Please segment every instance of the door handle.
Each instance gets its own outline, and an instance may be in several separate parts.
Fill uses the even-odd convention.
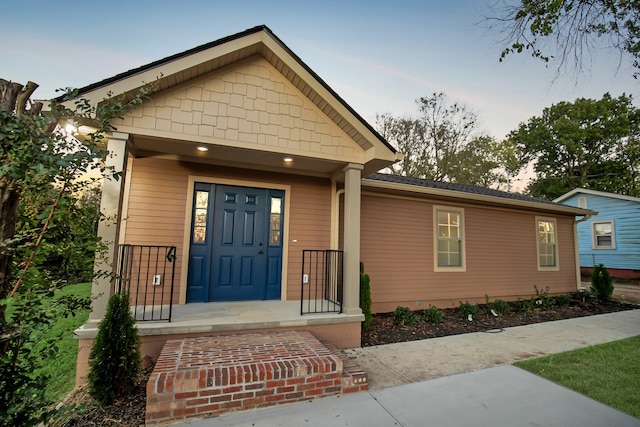
[[[263,252],[264,251],[260,250],[259,249],[258,254],[263,254]]]

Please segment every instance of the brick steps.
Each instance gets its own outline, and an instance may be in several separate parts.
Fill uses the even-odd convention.
[[[156,425],[185,420],[189,418],[212,416],[227,412],[250,409],[334,395],[367,390],[366,374],[351,362],[343,362],[335,349],[320,342],[308,331],[281,331],[260,333],[179,339],[167,341],[147,385],[146,425]]]

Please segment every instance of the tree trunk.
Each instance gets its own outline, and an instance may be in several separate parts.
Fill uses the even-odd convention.
[[[18,210],[20,198],[19,184],[7,174],[0,178],[0,242],[8,242],[14,238],[18,216]],[[41,105],[37,106],[35,110],[27,110],[27,104],[31,95],[39,85],[29,81],[26,86],[0,78],[0,111],[12,113],[18,116],[25,114],[39,114]],[[12,288],[11,284],[12,274],[12,243],[3,243],[0,249],[0,299],[6,298]],[[0,303],[0,326],[4,326],[6,305]],[[6,151],[3,156],[6,162]]]
[[[3,176],[0,185],[0,241],[5,242],[9,239],[14,238],[18,213],[19,201],[19,194],[15,187],[15,183],[11,181],[7,182]],[[0,248],[0,298],[6,298],[11,289],[12,257],[11,243]],[[0,326],[4,326],[5,320],[5,305],[0,304]],[[5,329],[0,327],[1,330]]]

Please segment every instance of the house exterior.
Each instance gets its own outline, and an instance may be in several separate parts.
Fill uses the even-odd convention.
[[[593,210],[598,212],[597,216],[590,217],[585,221],[578,224],[578,237],[580,264],[581,268],[585,274],[590,274],[594,265],[601,264],[605,265],[613,277],[624,278],[640,278],[640,198],[629,196],[580,188],[577,188],[554,200],[557,202],[572,206]]]
[[[96,270],[113,270],[117,279],[101,278],[93,283],[93,309],[88,322],[75,332],[79,340],[78,383],[86,372],[89,351],[110,296],[122,285],[131,291],[144,356],[157,357],[168,338],[218,335],[248,331],[306,330],[339,348],[360,346],[359,265],[361,260],[372,281],[373,311],[386,313],[401,305],[417,309],[431,304],[443,307],[456,305],[462,300],[484,302],[484,297],[511,299],[534,294],[534,285],[558,294],[575,291],[579,282],[575,235],[576,219],[593,211],[487,189],[376,174],[403,157],[268,29],[262,25],[82,88],[79,95],[97,103],[110,93],[124,95],[136,92],[146,82],[156,81],[152,92],[142,105],[115,122],[117,130],[108,136],[108,166],[122,173],[122,179],[104,181],[101,209],[112,221],[101,222],[98,233],[111,245],[106,257],[96,262]]]

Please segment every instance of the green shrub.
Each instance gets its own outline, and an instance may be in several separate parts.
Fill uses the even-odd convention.
[[[422,314],[425,320],[430,323],[440,323],[442,322],[444,317],[444,313],[436,307],[430,305],[428,309],[423,310]]]
[[[533,304],[532,300],[528,299],[526,299],[518,298],[517,300],[513,302],[513,307],[516,312],[524,313],[532,310],[533,308]]]
[[[497,299],[492,302],[488,304],[489,309],[493,310],[495,313],[499,315],[503,315],[509,312],[510,308],[509,303],[506,301],[501,299]]]
[[[472,304],[467,301],[464,304],[461,300],[459,303],[460,316],[464,319],[468,319],[469,315],[470,315],[474,318],[478,316],[481,312],[480,307],[476,304]]]
[[[395,324],[402,326],[410,326],[414,325],[418,322],[419,318],[417,314],[407,307],[398,306],[394,312],[393,312]]]
[[[534,297],[534,310],[545,310],[549,308],[555,306],[556,302],[554,298],[549,296],[549,289],[548,285],[544,290],[537,289],[539,288],[535,284],[534,286],[536,297]]]
[[[599,300],[604,301],[610,301],[614,288],[613,281],[606,267],[602,264],[597,264],[594,268],[591,279],[591,291]]]
[[[370,276],[364,272],[364,265],[361,261],[360,266],[360,307],[366,319],[362,322],[362,326],[364,330],[369,330],[371,326],[372,319],[371,304],[372,304],[371,299]]]
[[[565,306],[569,305],[572,299],[572,295],[570,294],[566,294],[562,295],[559,295],[555,297],[555,301],[557,306]]]
[[[122,398],[131,394],[134,389],[136,380],[141,372],[141,363],[138,334],[135,328],[135,320],[132,315],[129,306],[129,295],[124,292],[110,297],[104,319],[100,322],[97,335],[95,339],[90,353],[88,381],[88,389],[91,396],[101,404],[106,405],[118,398]]]

